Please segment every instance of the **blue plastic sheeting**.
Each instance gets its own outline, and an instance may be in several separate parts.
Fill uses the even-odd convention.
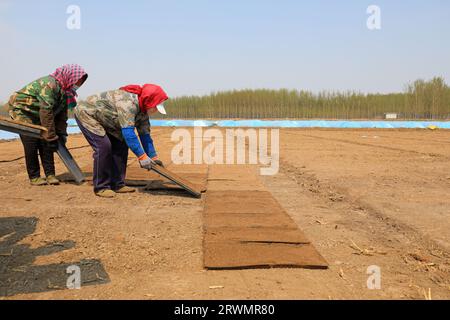
[[[16,139],[20,137],[16,134],[0,130],[0,140],[5,140]],[[73,126],[69,123],[70,127],[69,125],[67,132],[68,131],[69,134],[76,134],[81,132],[77,125]]]
[[[219,120],[215,121],[211,120],[151,120],[152,126],[159,127],[192,127],[196,126],[203,127],[244,127],[267,128],[381,128],[420,128],[424,129],[430,126],[435,126],[441,129],[450,129],[450,121],[364,121],[342,121],[320,120],[302,120],[298,121],[292,120]]]
[[[235,127],[284,128],[370,128],[411,128],[413,129],[420,128],[424,129],[430,126],[435,126],[441,129],[450,129],[450,121],[360,121],[338,120],[257,120],[160,120],[156,119],[151,121],[152,126],[157,127],[230,127]],[[69,126],[76,126],[75,119],[69,119]]]
[[[231,127],[229,128],[238,127],[269,128],[360,128],[396,129],[404,128],[409,129],[425,129],[431,126],[435,126],[440,129],[450,129],[450,121],[361,121],[339,120],[251,120],[163,120],[151,120],[152,127]],[[69,134],[81,133],[74,119],[69,119],[69,126],[68,130]],[[8,132],[0,131],[0,139],[14,139],[19,136]]]
[[[0,140],[14,139],[18,138],[18,135],[11,133],[3,131],[0,131]]]

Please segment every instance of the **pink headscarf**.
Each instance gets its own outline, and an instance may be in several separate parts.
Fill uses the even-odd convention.
[[[55,78],[58,82],[64,91],[67,97],[67,104],[69,108],[73,108],[76,104],[76,100],[77,94],[75,90],[73,90],[74,85],[82,78],[87,75],[84,69],[80,66],[76,64],[67,64],[57,69],[51,76]]]

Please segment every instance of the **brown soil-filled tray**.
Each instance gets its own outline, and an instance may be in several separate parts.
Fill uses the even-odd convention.
[[[270,192],[266,191],[209,191],[205,204],[205,209],[207,213],[264,213],[275,214],[279,212],[283,213],[284,211],[277,201],[272,196]]]
[[[196,164],[188,165],[180,165],[170,164],[168,167],[169,170],[176,173],[191,173],[204,174],[206,177],[208,173],[208,166],[206,165],[200,165]]]
[[[207,269],[235,269],[256,268],[279,267],[293,267],[317,269],[326,269],[328,266],[325,260],[312,245],[308,244],[251,243],[233,242],[208,242],[204,241],[204,264]]]
[[[268,227],[261,227],[257,228],[245,227],[235,227],[233,228],[208,228],[205,232],[205,242],[232,241],[240,242],[271,243],[302,244],[309,244],[310,242],[303,233],[298,228]]]
[[[154,191],[163,190],[171,190],[180,191],[185,190],[176,184],[170,181],[164,181],[160,180],[158,181],[154,180],[156,181],[152,181],[146,185],[144,189],[148,191],[156,190]],[[207,188],[203,185],[199,184],[192,184],[194,187],[202,193],[206,192]]]
[[[213,180],[208,179],[208,190],[213,191],[266,191],[266,189],[260,181],[256,180],[238,181],[234,180],[218,179],[211,179]]]
[[[208,269],[231,269],[279,267],[327,268],[327,263],[310,242],[278,202],[259,180],[254,169],[248,166],[237,167],[212,166],[209,171],[208,178],[208,191],[206,195],[204,217],[204,266]],[[232,188],[233,184],[240,187],[239,191]],[[227,184],[225,189],[221,190],[221,183]]]
[[[257,178],[258,170],[256,166],[250,165],[214,165],[209,167],[208,175],[209,179],[216,179],[235,180],[239,181],[249,179],[249,177],[253,178]]]
[[[232,228],[236,227],[257,228],[269,227],[290,228],[298,228],[294,221],[287,216],[279,215],[273,215],[265,213],[224,213],[226,214],[218,213],[205,213],[204,218],[205,228]]]
[[[160,181],[169,182],[169,180],[168,180],[154,172],[145,170],[141,168],[137,165],[131,165],[127,167],[127,170],[125,183],[130,186],[146,186],[148,185],[150,181]]]
[[[207,175],[204,173],[196,173],[184,172],[180,172],[172,171],[171,169],[171,171],[180,176],[184,178],[183,179],[187,180],[192,184],[200,186],[203,188],[206,188],[207,182]]]

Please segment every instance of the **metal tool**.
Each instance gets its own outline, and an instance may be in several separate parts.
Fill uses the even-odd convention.
[[[2,130],[18,134],[42,139],[42,132],[48,130],[41,126],[25,123],[2,117],[0,117],[0,130]],[[83,173],[65,145],[61,140],[58,140],[58,148],[57,153],[60,158],[69,171],[73,176],[76,183],[80,184],[86,180]]]
[[[198,188],[174,173],[161,166],[156,164],[157,163],[153,163],[151,169],[152,170],[173,182],[182,188],[187,191],[192,195],[197,198],[201,198],[201,190],[198,190]]]
[[[61,140],[58,140],[58,146],[57,153],[64,164],[69,171],[72,175],[73,176],[76,183],[79,184],[83,183],[85,181],[85,177],[82,171],[69,151],[64,143],[61,142]]]

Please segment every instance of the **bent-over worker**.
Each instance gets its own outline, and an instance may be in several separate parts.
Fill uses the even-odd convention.
[[[162,164],[158,157],[150,132],[149,116],[157,111],[166,114],[163,104],[168,98],[162,88],[157,85],[147,84],[143,86],[135,85],[129,85],[116,90],[109,91],[88,97],[85,102],[79,104],[74,112],[75,118],[82,132],[94,151],[93,181],[95,194],[100,197],[111,198],[117,193],[128,193],[136,190],[125,186],[125,179],[129,148],[136,155],[142,168],[150,170],[153,163]],[[139,138],[135,133],[136,128]]]
[[[85,82],[88,76],[81,66],[74,64],[69,64],[63,66],[50,75],[41,78],[32,82],[13,94],[10,98],[8,104],[9,115],[14,120],[45,127],[48,130],[42,134],[42,139],[22,135],[20,136],[24,149],[27,170],[31,185],[38,186],[49,184],[55,185],[60,184],[55,175],[54,153],[57,149],[58,145],[58,138],[61,142],[65,143],[67,139],[67,128],[68,110],[74,108],[76,104],[77,89]],[[39,156],[46,176],[46,179],[41,178],[40,171]]]

